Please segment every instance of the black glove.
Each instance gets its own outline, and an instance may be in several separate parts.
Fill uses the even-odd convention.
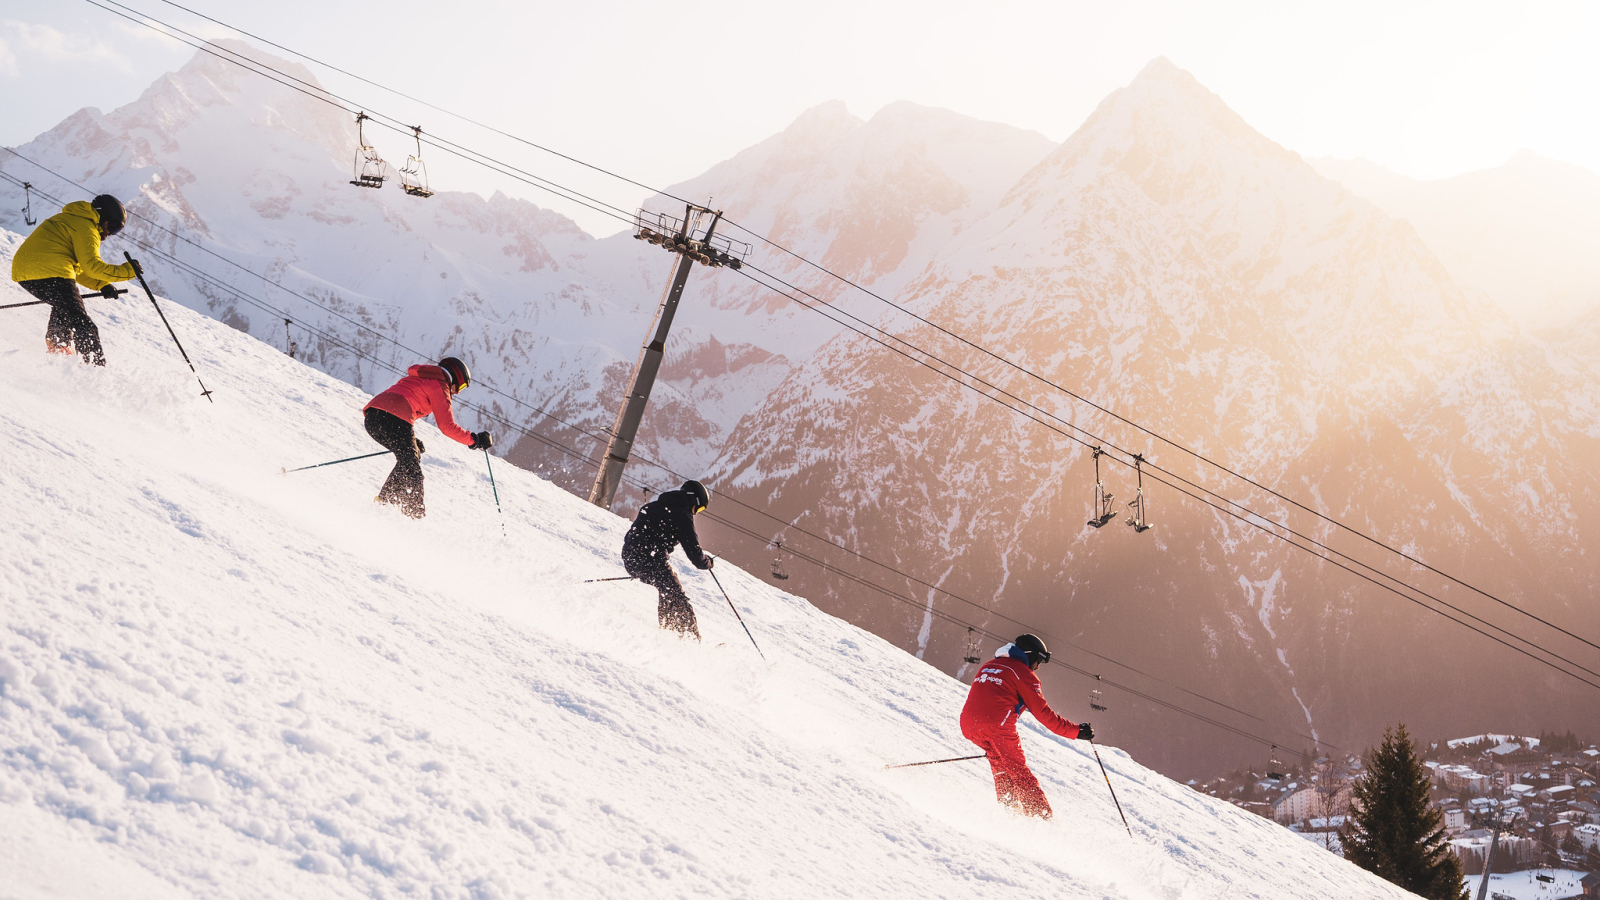
[[[699,567],[704,570],[709,570],[713,569],[715,561],[714,557],[708,554],[704,554],[702,558],[704,563],[705,564]]]
[[[106,299],[115,299],[119,294],[117,288],[112,284],[107,284],[100,289],[100,296]]]
[[[138,260],[130,258],[129,261],[135,272],[136,277],[143,277],[143,272],[142,267]]]
[[[419,455],[425,453],[425,447],[423,443],[420,439],[414,439],[416,451]]]
[[[491,448],[492,444],[492,436],[486,431],[473,434],[473,442],[468,449],[475,450],[487,450]]]
[[[1079,725],[1079,732],[1076,738],[1084,740],[1093,740],[1095,734],[1089,722],[1084,722]]]

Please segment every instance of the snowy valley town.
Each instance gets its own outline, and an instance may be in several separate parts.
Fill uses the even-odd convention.
[[[1525,4],[1064,2],[750,4],[691,8],[634,2],[358,6],[305,0],[75,0],[0,7],[0,418],[0,900],[1091,898],[1095,900],[1573,900],[1600,897],[1600,124],[1600,5],[1557,0]]]
[[[1481,876],[1492,852],[1491,881],[1507,875],[1498,896],[1520,896],[1511,885],[1526,882],[1539,890],[1529,896],[1574,897],[1600,894],[1600,747],[1583,743],[1570,732],[1532,737],[1486,734],[1430,744],[1423,753],[1429,777],[1429,805],[1438,812],[1443,833],[1466,874]],[[1352,811],[1351,788],[1363,771],[1360,757],[1312,757],[1308,755],[1288,762],[1241,770],[1189,786],[1275,821],[1333,853],[1343,855],[1339,835]],[[1520,879],[1511,873],[1531,873]]]

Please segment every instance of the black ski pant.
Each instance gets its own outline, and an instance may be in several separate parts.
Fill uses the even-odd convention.
[[[19,282],[20,286],[35,297],[48,303],[51,309],[46,331],[46,346],[49,351],[69,354],[76,350],[86,362],[99,366],[106,364],[97,325],[90,319],[76,284],[67,278],[47,278]]]
[[[658,590],[658,620],[661,628],[674,631],[700,639],[696,616],[687,596],[665,557],[653,554],[625,554],[623,558],[626,572],[641,582]]]
[[[376,499],[380,502],[396,505],[408,516],[419,520],[425,516],[424,495],[424,478],[413,424],[383,410],[369,409],[365,412],[365,428],[369,435],[380,445],[394,452],[396,462]]]

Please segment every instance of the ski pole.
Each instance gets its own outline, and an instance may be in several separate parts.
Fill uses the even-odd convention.
[[[725,589],[721,586],[720,581],[715,574],[713,570],[708,569],[719,589],[723,594],[733,612],[755,647],[764,661],[764,654],[759,647],[737,609],[733,604]]]
[[[987,758],[985,754],[979,754],[977,755],[910,763],[906,764],[888,765],[883,766],[886,769],[893,769],[931,765],[958,761],[962,761]]]
[[[211,393],[204,385],[188,356],[156,301],[142,273],[142,269],[131,256],[131,254],[125,251],[125,257],[129,263],[135,265],[137,278],[168,331],[184,360],[196,377],[202,388],[202,396],[206,397],[209,402],[214,402],[211,397]]]
[[[0,309],[7,309],[25,307],[35,305],[44,305],[50,302],[45,300],[35,300],[27,302],[0,306]],[[105,297],[101,292],[91,292],[89,293],[80,294],[80,298],[85,300],[98,297]],[[127,289],[117,289],[113,292],[118,296],[128,293]]]
[[[506,532],[503,514],[503,510],[500,505],[497,488],[492,471],[492,464],[488,450],[484,448],[486,462],[493,492],[502,527],[502,536],[506,538]]]
[[[364,455],[331,461],[298,468],[293,470],[282,469],[280,473],[285,475],[291,473],[319,467],[328,466],[392,453],[395,451],[386,450]]]
[[[1091,738],[1090,744],[1109,790],[1114,803],[1127,831],[1131,838],[1133,837],[1130,826],[1129,826],[1118,801],[1108,775],[1098,752],[1098,749]]]
[[[634,580],[636,576],[622,576],[618,577],[615,577],[588,579],[581,583],[591,583],[604,582],[621,581]]]

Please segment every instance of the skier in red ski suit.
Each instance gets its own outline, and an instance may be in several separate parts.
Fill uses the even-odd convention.
[[[487,450],[493,445],[489,432],[468,433],[454,421],[450,398],[471,384],[470,372],[464,362],[454,357],[446,357],[438,366],[414,365],[409,368],[407,376],[374,397],[364,408],[365,428],[374,441],[395,453],[396,463],[375,500],[399,506],[406,515],[419,520],[425,516],[424,478],[420,460],[424,445],[415,437],[414,422],[431,414],[444,435],[475,450]]]
[[[1069,739],[1093,739],[1090,723],[1074,724],[1053,711],[1043,697],[1041,683],[1033,671],[1049,659],[1049,653],[1042,641],[1029,633],[998,649],[995,658],[982,666],[974,679],[960,721],[963,736],[984,750],[994,776],[998,801],[1026,815],[1049,819],[1053,812],[1037,780],[1028,767],[1017,733],[1017,722],[1024,709],[1030,710],[1038,721],[1051,731]]]

